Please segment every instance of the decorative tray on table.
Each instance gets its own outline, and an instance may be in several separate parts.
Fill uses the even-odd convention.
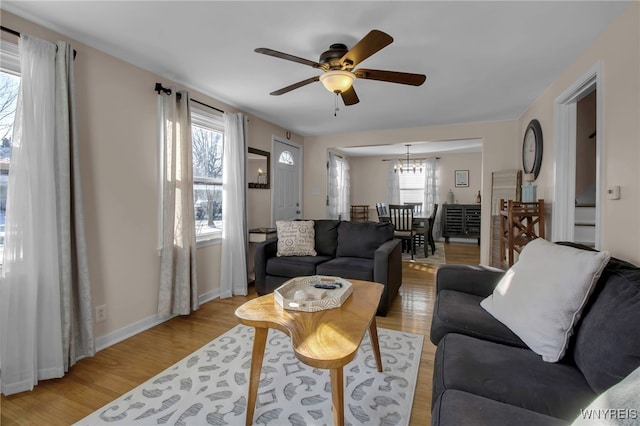
[[[274,298],[276,302],[285,309],[298,311],[313,312],[340,307],[352,293],[352,283],[339,277],[314,275],[314,276],[299,277],[291,279],[283,284],[274,291]]]

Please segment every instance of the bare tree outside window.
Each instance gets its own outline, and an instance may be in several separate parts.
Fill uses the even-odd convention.
[[[10,159],[10,152],[13,129],[20,79],[21,78],[4,72],[0,72],[0,137],[2,152],[2,159],[6,158]],[[9,150],[4,149],[9,147]]]
[[[224,136],[223,132],[211,127],[206,126],[206,117],[201,116],[196,112],[192,112],[193,121],[192,128],[192,141],[194,188],[194,205],[196,224],[196,238],[201,238],[221,229],[222,221],[222,174],[223,142]]]
[[[20,82],[20,77],[0,70],[0,252],[4,247],[5,222],[8,182],[8,174],[10,166],[14,121]]]

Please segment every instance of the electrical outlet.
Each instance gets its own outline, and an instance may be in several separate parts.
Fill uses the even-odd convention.
[[[104,305],[99,305],[95,307],[95,322],[97,323],[105,321],[107,319],[106,304],[102,304]]]

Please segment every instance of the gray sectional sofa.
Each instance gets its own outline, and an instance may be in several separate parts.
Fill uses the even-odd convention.
[[[394,229],[392,223],[356,222],[333,220],[314,220],[316,256],[277,256],[277,239],[258,243],[255,247],[255,287],[258,294],[262,295],[270,293],[289,279],[299,276],[324,275],[378,282],[385,286],[377,312],[378,316],[386,316],[390,305],[397,294],[402,281],[402,258],[400,240],[394,238]]]
[[[612,257],[605,267],[577,322],[566,353],[558,363],[546,362],[509,329],[481,307],[480,302],[491,293],[505,272],[480,266],[444,265],[438,270],[436,296],[430,339],[437,347],[434,365],[432,403],[432,425],[480,426],[485,425],[566,425],[579,418],[594,399],[605,392],[627,392],[621,406],[615,406],[614,394],[604,400],[605,411],[599,411],[597,415],[628,417],[621,424],[640,424],[640,380],[640,268]],[[623,380],[636,380],[625,388],[617,384]],[[558,243],[586,250],[591,249],[570,243]],[[613,412],[608,409],[622,410]]]

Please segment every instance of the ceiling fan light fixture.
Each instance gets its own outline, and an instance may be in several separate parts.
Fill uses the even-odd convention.
[[[322,83],[327,90],[333,93],[342,93],[350,89],[353,83],[355,76],[354,74],[348,71],[340,70],[331,70],[326,72],[319,76],[319,78]]]

